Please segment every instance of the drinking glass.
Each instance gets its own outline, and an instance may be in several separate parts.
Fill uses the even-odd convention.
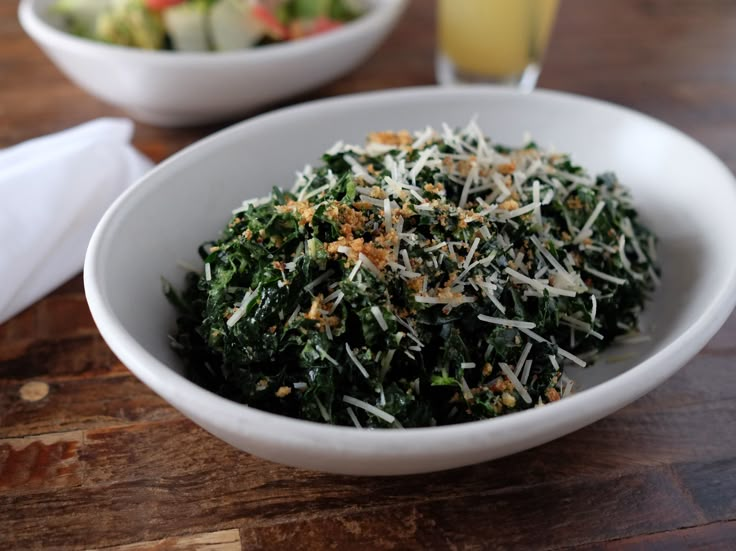
[[[441,84],[477,83],[493,83],[514,85],[523,91],[531,91],[535,87],[544,54],[557,12],[559,0],[438,0],[438,26],[436,70],[437,81]]]

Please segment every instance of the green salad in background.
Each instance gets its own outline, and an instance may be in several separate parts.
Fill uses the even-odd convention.
[[[156,50],[199,51],[223,51],[243,49],[261,45],[298,39],[332,30],[356,18],[362,13],[361,4],[356,0],[58,0],[52,8],[63,17],[69,31],[79,36],[113,44]]]
[[[574,382],[564,374],[567,364],[584,366],[615,339],[638,338],[638,316],[658,280],[654,237],[640,222],[628,192],[611,172],[593,177],[564,154],[544,151],[531,142],[518,150],[492,143],[472,121],[466,128],[372,133],[363,147],[338,143],[324,154],[320,168],[307,167],[289,192],[275,188],[269,198],[247,202],[237,209],[219,240],[201,245],[204,273],[188,273],[187,285],[180,294],[167,285],[166,292],[180,314],[171,344],[185,359],[190,379],[223,396],[267,411],[320,422],[363,427],[420,427],[485,419],[554,402],[570,394]]]

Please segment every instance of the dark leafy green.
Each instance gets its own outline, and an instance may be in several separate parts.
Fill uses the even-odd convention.
[[[518,150],[490,143],[472,124],[464,130],[424,136],[420,133],[379,133],[370,136],[367,147],[341,147],[324,154],[322,167],[301,175],[291,192],[274,189],[269,199],[250,203],[233,217],[219,239],[199,247],[206,273],[189,275],[182,293],[164,289],[179,315],[172,346],[186,359],[189,376],[199,384],[230,399],[273,412],[315,421],[369,427],[441,425],[488,418],[556,401],[572,387],[563,373],[565,362],[593,356],[620,335],[637,331],[637,318],[657,279],[653,236],[640,222],[629,195],[612,173],[592,178],[566,155],[546,153],[532,143]]]

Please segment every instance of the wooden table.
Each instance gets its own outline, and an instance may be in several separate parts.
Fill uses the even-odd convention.
[[[123,547],[127,549],[321,549],[530,548],[633,549],[736,548],[736,332],[734,316],[703,351],[661,388],[612,416],[550,444],[504,459],[454,471],[413,477],[366,479],[307,472],[269,463],[233,449],[186,420],[134,378],[113,356],[96,330],[85,302],[81,277],[77,277],[0,327],[0,549]],[[736,165],[736,1],[721,0],[564,0],[540,85],[577,92],[631,106],[681,128],[711,148],[734,169]],[[122,114],[81,92],[61,75],[21,31],[15,19],[16,2],[0,1],[0,148],[100,116]],[[298,100],[376,89],[433,83],[434,7],[428,0],[414,0],[397,30],[371,59],[351,74]],[[217,128],[166,130],[138,124],[134,144],[157,162]]]

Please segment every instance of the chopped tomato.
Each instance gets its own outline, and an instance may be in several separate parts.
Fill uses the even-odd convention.
[[[289,31],[276,17],[270,10],[261,4],[253,4],[251,14],[255,19],[261,23],[266,31],[272,38],[280,40],[287,40],[289,37]]]
[[[165,9],[182,3],[187,0],[145,0],[145,4],[148,9],[155,11],[160,11]]]
[[[314,26],[312,30],[312,34],[317,34],[330,31],[340,27],[344,24],[340,21],[334,20],[324,16],[319,16],[314,22]]]
[[[342,26],[341,22],[322,16],[313,19],[305,20],[304,19],[292,21],[289,27],[289,37],[292,39],[297,39],[306,37],[330,31]]]

